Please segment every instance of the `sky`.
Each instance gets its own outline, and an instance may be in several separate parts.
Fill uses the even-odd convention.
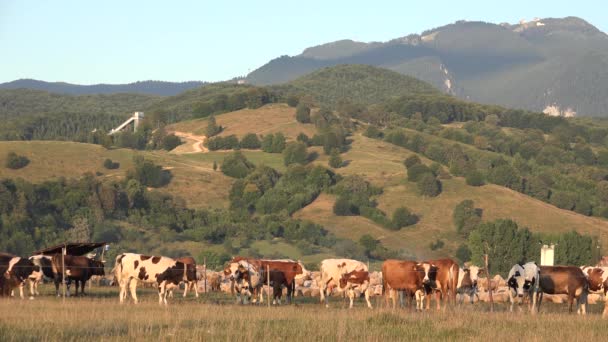
[[[515,23],[522,19],[574,16],[583,18],[604,32],[608,32],[608,12],[605,0],[571,1],[556,0],[548,1],[512,0],[506,1],[470,0],[385,1],[299,0],[268,1],[236,0],[163,1],[115,0],[91,1],[73,0],[0,0],[0,83],[25,78],[85,84],[108,83],[126,83],[143,80],[186,81],[190,80],[219,81],[245,75],[274,58],[284,55],[298,55],[304,48],[341,39],[351,39],[359,41],[384,41],[448,24],[460,20],[478,20],[496,23],[506,22]]]

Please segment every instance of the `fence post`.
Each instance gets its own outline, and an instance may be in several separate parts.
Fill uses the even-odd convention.
[[[489,270],[488,254],[485,254],[484,257],[485,266],[487,274],[488,284],[489,297],[490,305],[490,311],[494,313],[494,305],[492,291],[492,281],[490,269]]]
[[[267,291],[268,297],[268,308],[270,308],[270,294],[271,290],[270,283],[270,277],[269,266],[267,263],[266,267],[267,275],[267,279],[268,293]]]
[[[65,244],[64,245],[62,249],[62,279],[63,287],[62,285],[63,291],[63,300],[65,300],[66,294],[66,281],[65,274],[66,276],[65,267],[65,260],[66,250],[67,248]]]
[[[206,257],[204,257],[204,267],[203,271],[204,281],[204,293],[207,293],[207,283],[206,268],[207,270],[206,263]]]

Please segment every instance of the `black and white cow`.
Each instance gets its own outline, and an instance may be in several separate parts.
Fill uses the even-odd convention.
[[[536,295],[539,291],[540,268],[533,262],[529,262],[523,265],[517,264],[513,266],[508,275],[507,282],[509,289],[509,296],[511,305],[510,310],[512,313],[515,300],[514,293],[520,300],[520,304],[522,303],[525,296],[527,295],[529,299],[529,308],[532,313],[535,312],[537,296]]]
[[[137,282],[139,282],[158,285],[159,299],[159,304],[167,304],[167,294],[169,289],[177,288],[180,282],[187,281],[187,268],[184,263],[168,257],[160,256],[152,256],[130,253],[123,253],[116,257],[115,264],[113,272],[116,280],[120,287],[119,299],[122,304],[127,297],[127,287],[129,287],[134,303],[138,303],[136,292]]]
[[[52,267],[52,257],[44,255],[36,255],[29,258],[29,259],[34,265],[38,266],[40,270],[32,273],[28,279],[30,291],[30,296],[40,295],[38,289],[38,285],[42,282],[43,278],[54,279],[54,275]]]
[[[28,259],[16,256],[8,260],[7,264],[3,266],[5,282],[8,285],[2,290],[12,292],[13,289],[18,287],[20,292],[20,298],[24,299],[24,292],[23,290],[25,283],[29,278],[31,276],[37,272],[40,272],[40,267],[36,266],[33,262]]]

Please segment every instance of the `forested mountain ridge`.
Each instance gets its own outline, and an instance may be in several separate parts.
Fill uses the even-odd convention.
[[[254,84],[276,84],[288,82],[320,68],[341,64],[366,64],[386,68],[427,81],[444,92],[474,101],[536,111],[546,111],[553,114],[587,116],[608,116],[608,100],[604,95],[608,90],[608,36],[580,18],[568,17],[559,19],[550,18],[534,20],[513,25],[461,21],[417,34],[410,35],[384,42],[365,43],[343,40],[305,49],[302,54],[295,56],[282,56],[272,60],[249,74],[247,80]]]
[[[21,79],[0,84],[0,89],[22,89],[20,88],[46,91],[54,93],[77,95],[96,94],[105,94],[128,93],[167,96],[172,96],[187,90],[205,85],[206,82],[197,81],[179,82],[153,81],[141,81],[125,84],[104,84],[84,85],[74,84],[63,82],[49,82],[31,79]]]

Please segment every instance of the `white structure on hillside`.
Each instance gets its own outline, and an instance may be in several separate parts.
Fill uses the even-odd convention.
[[[554,244],[548,245],[544,244],[541,248],[541,260],[540,262],[541,266],[553,266],[554,264],[554,254],[555,246]]]
[[[122,130],[130,124],[133,123],[133,131],[136,132],[141,120],[143,120],[144,116],[144,112],[134,112],[134,114],[119,126],[111,130],[111,131],[107,134],[112,135]]]

